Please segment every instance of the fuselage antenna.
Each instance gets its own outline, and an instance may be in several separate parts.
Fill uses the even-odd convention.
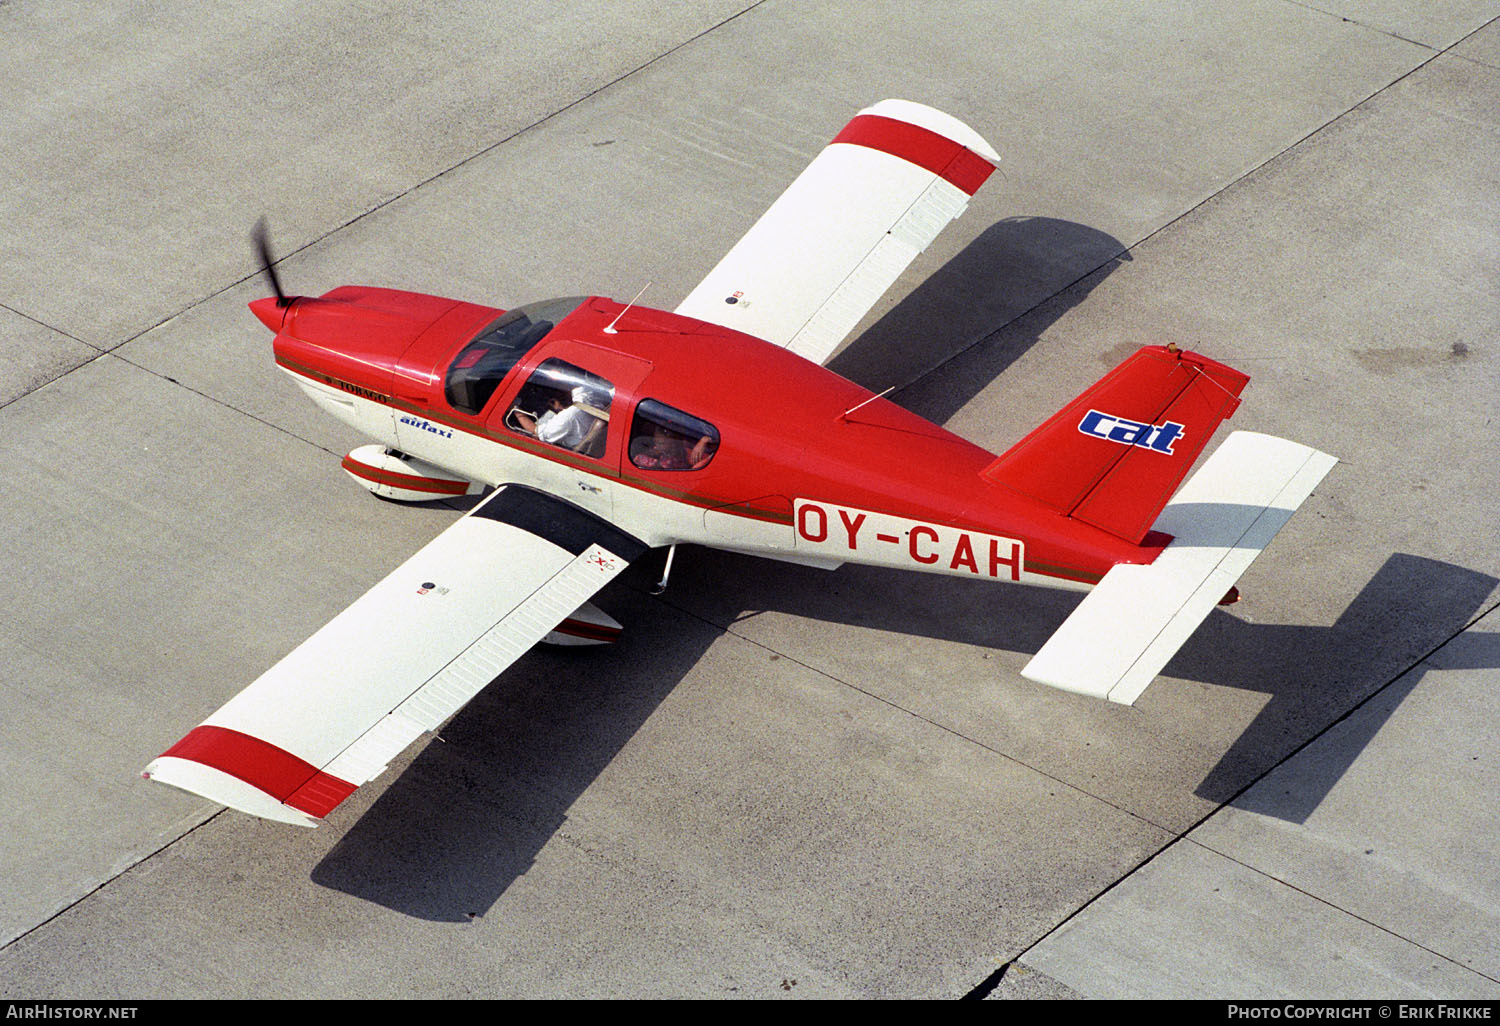
[[[624,315],[629,310],[652,283],[648,281],[636,295],[602,331],[606,334],[617,334],[615,326]]]
[[[896,386],[892,385],[880,393],[869,398],[844,411],[837,419],[846,419],[852,413],[861,408],[893,391]]]

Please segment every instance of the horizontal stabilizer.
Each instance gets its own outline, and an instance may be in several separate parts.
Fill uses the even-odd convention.
[[[1025,677],[1066,690],[1131,705],[1337,462],[1335,458],[1297,443],[1256,433],[1235,432],[1222,444],[1164,508],[1154,528],[1175,538],[1151,565],[1118,564],[1111,569],[1021,672]]]

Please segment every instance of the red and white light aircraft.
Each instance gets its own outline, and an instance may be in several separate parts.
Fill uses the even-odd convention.
[[[911,261],[966,204],[999,160],[980,135],[948,115],[908,101],[886,100],[858,114],[673,313],[593,297],[552,300],[507,310],[383,288],[343,287],[317,297],[266,297],[249,306],[273,333],[275,361],[321,408],[376,440],[346,456],[344,469],[377,495],[411,501],[495,490],[463,517],[146,768],[144,775],[258,816],[312,826],[422,734],[434,730],[539,640],[607,641],[620,627],[588,603],[591,595],[649,548],[693,543],[820,566],[863,563],[1091,592],[1022,672],[1046,684],[1131,704],[1337,461],[1310,448],[1260,434],[1233,433],[1179,491],[1179,485],[1249,380],[1235,369],[1175,347],[1145,346],[1004,454],[990,453],[826,370],[822,364]]]

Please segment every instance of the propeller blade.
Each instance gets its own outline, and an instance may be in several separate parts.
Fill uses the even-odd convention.
[[[268,278],[276,296],[277,306],[286,308],[291,301],[284,291],[274,267],[274,263],[269,244],[266,219],[262,216],[257,222],[252,232],[252,239],[263,270]]]

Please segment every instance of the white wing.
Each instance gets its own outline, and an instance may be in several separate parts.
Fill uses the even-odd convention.
[[[251,814],[311,826],[425,732],[435,729],[646,549],[642,543],[592,515],[534,490],[512,485],[499,489],[148,766],[143,775]]]
[[[977,133],[949,115],[909,101],[886,100],[857,114],[675,311],[680,314],[728,327],[780,345],[821,365],[917,255],[959,214],[1000,158]]]

